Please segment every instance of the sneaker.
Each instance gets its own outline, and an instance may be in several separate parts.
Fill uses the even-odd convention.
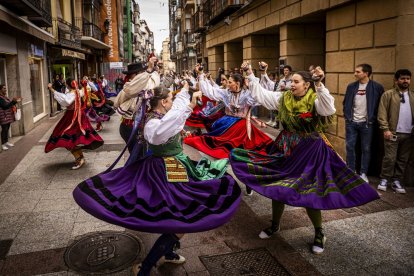
[[[141,269],[141,264],[134,264],[132,267],[132,274],[135,276],[137,276]]]
[[[248,196],[252,196],[253,194],[253,190],[250,188],[246,186],[245,195]]]
[[[267,125],[271,125],[273,122],[274,124],[273,120],[270,119],[270,120],[265,123]]]
[[[86,162],[84,158],[82,157],[80,158],[78,158],[75,163],[73,167],[72,166],[72,170],[76,170],[82,167],[85,163]]]
[[[369,183],[369,181],[367,175],[364,173],[363,172],[360,176],[365,182]]]
[[[277,225],[272,222],[272,225],[269,227],[265,229],[259,234],[259,238],[263,239],[267,239],[271,237],[272,235],[280,230],[280,225]]]
[[[186,261],[185,257],[182,256],[173,251],[168,257],[166,256],[164,256],[164,263],[182,264]]]
[[[399,180],[394,180],[391,186],[392,189],[397,193],[405,194],[406,192],[406,191],[402,185],[401,185]]]
[[[97,125],[96,130],[95,128],[96,132],[98,132],[102,131],[103,127],[103,125],[101,124],[99,125]]]
[[[9,142],[8,143],[7,141],[6,146],[10,148],[10,147],[14,147],[14,144],[13,144]]]
[[[316,230],[314,242],[312,248],[312,253],[315,254],[322,254],[324,250],[324,246],[326,241],[326,237],[324,235],[322,231],[322,229]]]
[[[2,146],[2,150],[5,151],[9,149],[6,145],[7,144],[3,144]]]
[[[387,189],[387,179],[381,179],[381,182],[380,183],[377,187],[377,189],[385,192]]]

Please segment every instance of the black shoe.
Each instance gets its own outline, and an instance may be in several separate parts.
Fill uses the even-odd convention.
[[[272,225],[269,227],[263,230],[259,235],[260,238],[263,239],[267,239],[271,237],[272,235],[280,230],[280,225],[278,224],[274,224],[272,220]]]
[[[324,234],[323,233],[322,228],[317,228],[316,231],[314,241],[312,248],[312,253],[317,254],[322,254],[324,250],[324,246],[326,241],[326,238]]]

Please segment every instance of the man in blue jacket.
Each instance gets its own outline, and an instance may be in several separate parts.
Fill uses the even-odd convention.
[[[362,152],[360,174],[363,179],[368,182],[367,174],[370,161],[372,138],[374,130],[374,124],[376,123],[379,103],[381,96],[384,92],[384,89],[382,85],[370,79],[372,72],[372,67],[368,64],[361,64],[356,66],[354,74],[357,81],[349,84],[347,88],[343,103],[343,109],[346,125],[346,154],[347,164],[351,169],[355,171],[355,161],[356,159],[355,148],[358,137],[361,142],[361,150]]]

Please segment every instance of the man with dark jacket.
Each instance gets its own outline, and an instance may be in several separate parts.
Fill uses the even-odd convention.
[[[356,66],[354,74],[357,81],[348,85],[343,103],[343,109],[346,125],[346,154],[347,164],[351,169],[355,171],[355,161],[356,159],[355,148],[358,136],[361,142],[361,149],[362,153],[360,174],[363,179],[368,182],[367,174],[370,161],[372,139],[374,127],[374,125],[377,121],[378,106],[381,96],[384,92],[384,89],[382,85],[370,79],[372,72],[372,67],[368,64],[361,64]]]

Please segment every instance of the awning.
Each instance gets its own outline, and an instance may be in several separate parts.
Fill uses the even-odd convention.
[[[100,49],[109,50],[110,48],[110,46],[101,41],[98,40],[92,37],[86,36],[82,36],[81,39],[81,43],[88,46],[96,49]]]
[[[55,44],[55,39],[52,34],[49,33],[38,27],[28,20],[18,16],[6,8],[4,6],[0,5],[0,21],[4,21],[5,22],[14,28],[36,37],[52,44]]]

